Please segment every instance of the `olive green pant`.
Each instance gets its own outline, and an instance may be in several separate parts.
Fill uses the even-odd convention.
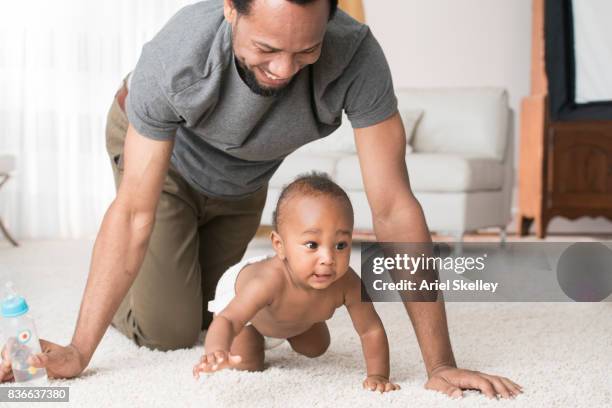
[[[248,244],[255,234],[258,228],[267,193],[266,187],[245,198],[231,200],[208,197],[193,189],[171,165],[158,204],[155,224],[146,255],[137,277],[113,318],[112,325],[137,344],[155,349],[166,350],[190,347],[196,343],[202,329],[208,326],[212,318],[207,309],[207,302],[213,298],[217,282],[226,269],[241,260]],[[115,99],[108,115],[106,134],[106,141],[117,189],[121,181],[123,170],[123,147],[128,125],[127,117]]]

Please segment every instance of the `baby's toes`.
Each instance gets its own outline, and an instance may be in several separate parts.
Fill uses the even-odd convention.
[[[221,351],[218,351],[214,353],[215,361],[216,359],[216,364],[222,364],[226,359],[226,353]]]
[[[201,364],[198,364],[194,366],[192,372],[194,377],[197,379],[201,376],[199,375],[204,372],[204,371]]]

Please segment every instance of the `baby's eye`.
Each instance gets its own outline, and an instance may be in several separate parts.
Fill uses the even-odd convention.
[[[310,249],[316,249],[318,245],[316,242],[310,241],[306,243],[305,246]]]
[[[336,249],[341,250],[347,248],[348,244],[347,242],[341,242],[336,245]]]

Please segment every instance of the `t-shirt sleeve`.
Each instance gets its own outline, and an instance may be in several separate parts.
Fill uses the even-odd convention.
[[[388,118],[397,111],[397,99],[394,92],[392,77],[386,58],[379,44],[369,29],[367,34],[364,38],[349,65],[346,72],[351,78],[347,91],[344,105],[344,109],[353,128],[360,128],[372,126]]]
[[[128,95],[126,101],[126,114],[131,125],[141,134],[146,137],[157,140],[170,140],[174,138],[177,129],[183,121],[172,105],[163,84],[163,69],[155,54],[154,49],[149,45],[144,46],[140,59],[131,75]]]

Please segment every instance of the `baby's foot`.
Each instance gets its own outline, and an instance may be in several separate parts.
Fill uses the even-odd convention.
[[[200,373],[209,373],[228,368],[240,363],[242,360],[241,356],[234,355],[226,351],[215,351],[217,352],[207,353],[202,356],[199,363],[194,366],[193,371],[194,377],[199,378]]]
[[[390,382],[389,379],[383,376],[373,375],[374,376],[369,376],[364,380],[363,384],[363,388],[372,391],[377,391],[381,393],[390,391],[399,390],[400,386],[396,384]]]

